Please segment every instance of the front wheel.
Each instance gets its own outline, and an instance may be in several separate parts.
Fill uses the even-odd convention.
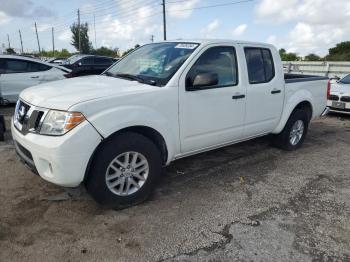
[[[162,160],[160,152],[154,143],[146,137],[137,133],[129,132],[114,135],[114,137],[108,139],[96,153],[92,162],[86,183],[87,190],[97,202],[107,207],[119,209],[140,203],[147,199],[154,189],[161,173]]]
[[[297,109],[291,115],[286,124],[284,128],[280,134],[274,136],[273,140],[273,144],[278,147],[282,149],[290,151],[295,150],[301,147],[305,139],[308,130],[309,122],[309,118],[307,113],[303,110]]]

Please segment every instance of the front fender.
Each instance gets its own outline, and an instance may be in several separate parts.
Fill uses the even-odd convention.
[[[125,128],[136,126],[143,126],[152,128],[161,134],[166,144],[168,153],[168,163],[172,160],[178,150],[178,137],[177,126],[173,126],[178,122],[174,119],[168,119],[160,113],[153,109],[145,106],[128,106],[119,106],[111,109],[105,110],[89,117],[88,120],[104,138],[106,138],[118,131]]]
[[[279,123],[272,133],[277,134],[281,132],[285,126],[291,114],[294,110],[296,106],[302,102],[308,102],[312,105],[311,106],[313,110],[313,98],[311,92],[308,91],[303,89],[303,90],[294,91],[290,90],[290,93],[292,93],[290,97],[288,96],[289,92],[287,93],[286,94],[287,99],[285,103],[284,109]]]

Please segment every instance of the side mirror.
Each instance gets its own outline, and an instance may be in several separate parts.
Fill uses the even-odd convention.
[[[79,62],[78,65],[79,67],[82,66],[82,62]]]
[[[214,73],[201,73],[196,75],[193,81],[193,83],[188,83],[187,87],[186,85],[186,90],[189,91],[194,91],[198,90],[205,89],[208,87],[214,86],[218,84],[218,75]]]

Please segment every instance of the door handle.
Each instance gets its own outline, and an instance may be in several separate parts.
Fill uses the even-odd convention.
[[[245,98],[245,95],[243,94],[240,94],[232,96],[232,99],[241,99]]]
[[[281,90],[273,90],[272,89],[271,94],[276,94],[281,93]]]
[[[39,76],[31,76],[31,78],[39,78]]]

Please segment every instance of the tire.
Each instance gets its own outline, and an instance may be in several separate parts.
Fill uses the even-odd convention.
[[[155,188],[161,174],[162,164],[161,154],[156,145],[151,140],[144,136],[133,132],[126,132],[113,136],[106,140],[102,146],[97,151],[92,161],[86,182],[86,188],[90,195],[100,204],[108,208],[121,209],[138,204],[144,201],[151,195]],[[140,167],[136,166],[146,162],[149,168],[145,171],[141,171],[137,177],[135,172],[140,172],[137,170],[145,169],[146,164]],[[130,159],[131,164],[124,165],[126,158]],[[134,165],[131,160],[137,155],[137,161]],[[128,191],[128,182],[130,185],[130,193],[126,194]],[[139,185],[137,188],[135,183],[131,183],[131,179]],[[114,178],[107,182],[107,177]],[[113,183],[118,183],[114,187]],[[118,164],[122,163],[124,166]],[[144,179],[137,179],[141,177]],[[115,178],[112,176],[118,176]]]
[[[308,130],[309,122],[310,120],[307,112],[303,110],[297,109],[293,111],[293,112],[289,118],[284,128],[281,133],[278,134],[273,137],[273,143],[275,146],[284,150],[291,151],[295,150],[301,147],[302,146],[306,136]],[[292,140],[291,136],[292,136],[293,127],[297,127],[302,121],[303,129],[300,139]],[[297,133],[300,134],[301,130]]]

